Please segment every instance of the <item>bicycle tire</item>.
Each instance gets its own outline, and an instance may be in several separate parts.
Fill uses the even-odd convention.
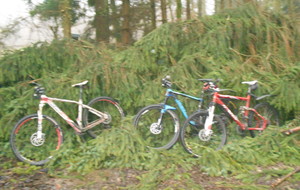
[[[179,137],[180,130],[180,126],[179,119],[175,112],[171,110],[166,110],[163,116],[162,121],[162,128],[158,129],[157,126],[157,122],[159,118],[161,111],[165,107],[161,104],[153,104],[155,105],[150,105],[141,109],[137,114],[134,120],[134,127],[138,132],[147,147],[155,149],[170,149],[177,141]]]
[[[254,108],[259,114],[268,119],[269,123],[267,127],[268,128],[271,126],[275,126],[279,127],[280,125],[280,123],[279,114],[275,108],[268,103],[266,102],[262,102],[264,103],[260,103],[254,106]],[[249,115],[248,129],[249,128],[254,127],[253,124],[256,127],[261,127],[262,122],[258,118],[254,112],[250,112]],[[262,133],[262,131],[254,130],[249,130],[251,137],[254,137]]]
[[[207,111],[206,113],[202,111],[198,111],[189,116],[187,120],[185,121],[183,126],[181,129],[180,137],[181,143],[186,152],[190,153],[191,154],[195,157],[200,157],[201,155],[201,150],[205,147],[209,147],[214,149],[217,150],[221,149],[226,143],[227,137],[227,133],[225,125],[223,121],[220,116],[216,115],[214,116],[213,121],[214,123],[212,127],[213,132],[211,136],[207,137],[204,137],[203,134],[204,125],[207,115],[208,117]]]
[[[103,130],[112,128],[113,126],[117,127],[121,127],[122,121],[125,116],[124,111],[116,100],[110,97],[106,97],[102,96],[104,97],[98,97],[91,100],[87,105],[93,108],[109,115],[110,118],[109,121],[106,121],[88,130],[87,129],[87,134],[91,136],[93,138],[95,138],[101,134]],[[87,110],[89,109],[84,109],[83,118],[84,125],[86,126],[94,121],[100,118]]]
[[[52,151],[59,149],[63,141],[63,134],[61,128],[57,122],[53,119],[47,115],[43,115],[42,128],[42,132],[43,134],[42,139],[37,139],[36,135],[38,124],[38,114],[33,114],[24,117],[18,121],[12,130],[10,137],[10,145],[14,154],[20,161],[33,165],[41,166],[48,162],[52,157]]]

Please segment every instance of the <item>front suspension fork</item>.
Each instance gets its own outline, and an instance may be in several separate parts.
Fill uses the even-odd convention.
[[[215,108],[215,105],[213,105],[209,107],[208,112],[208,116],[205,121],[204,127],[205,131],[210,132],[212,128],[213,121]]]
[[[39,110],[37,111],[38,119],[37,135],[37,138],[42,138],[42,126],[43,116],[42,111],[45,104],[42,100],[39,105]]]

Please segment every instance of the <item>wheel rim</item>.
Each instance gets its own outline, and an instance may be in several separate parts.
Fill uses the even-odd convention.
[[[208,147],[216,150],[220,149],[225,143],[226,141],[226,133],[225,128],[220,127],[219,120],[214,119],[214,124],[213,122],[212,130],[204,130],[204,122],[202,121],[205,121],[206,117],[201,115],[196,115],[185,122],[185,123],[182,134],[182,140],[184,144],[185,149],[190,153],[191,153],[195,156],[198,157],[202,154],[203,150],[203,148]]]
[[[41,138],[38,138],[37,131],[37,125],[38,117],[31,117],[21,123],[16,128],[13,134],[12,144],[13,150],[17,157],[22,161],[35,165],[41,165],[48,161],[51,157],[53,151],[59,149],[62,142],[62,136],[61,132],[54,123],[47,119],[43,119],[42,124],[43,128]]]
[[[161,112],[161,108],[153,108],[145,111],[139,116],[138,120],[135,124],[136,129],[147,147],[152,148],[170,148],[171,145],[174,144],[175,139],[177,135],[179,127],[176,121],[175,116],[171,115],[171,113],[167,111],[163,116],[163,118],[161,124],[162,125],[158,125],[158,119],[160,116]]]
[[[267,119],[267,128],[264,130],[268,130],[274,128],[276,128],[277,129],[279,125],[279,120],[277,112],[271,107],[267,104],[258,104],[261,105],[254,109],[256,109],[256,110],[260,115]],[[257,128],[262,128],[263,126],[263,120],[259,117],[257,115],[253,114],[251,118],[252,118],[251,120],[250,127]],[[259,130],[251,130],[250,132],[253,137],[262,134],[263,131]]]
[[[122,109],[121,109],[117,103],[111,100],[107,99],[101,99],[97,101],[96,101],[89,105],[91,107],[102,112],[107,114],[108,115],[108,119],[102,123],[87,131],[92,137],[96,137],[101,134],[103,130],[107,129],[111,129],[113,127],[121,127],[123,117],[124,117]],[[86,122],[87,125],[93,122],[94,121],[99,119],[99,117],[87,111]]]

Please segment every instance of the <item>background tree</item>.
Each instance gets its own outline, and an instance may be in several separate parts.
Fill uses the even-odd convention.
[[[59,29],[62,28],[63,30],[63,36],[66,38],[71,38],[71,28],[74,23],[79,20],[79,18],[83,16],[83,14],[80,10],[79,2],[74,0],[60,0],[62,1],[54,0],[44,0],[44,1],[36,5],[32,4],[31,0],[26,2],[32,7],[30,13],[32,17],[36,16],[41,20],[48,23],[50,31],[52,31],[54,38],[58,38],[59,36]]]
[[[116,1],[114,0],[109,1],[112,3],[110,5],[111,9],[111,17],[110,21],[111,20],[112,29],[111,36],[115,38],[116,42],[121,42],[121,32],[120,19],[120,15],[118,7],[117,8]]]
[[[225,0],[215,0],[215,11],[216,13],[220,12],[225,9]]]
[[[181,20],[182,14],[182,4],[181,0],[176,0],[176,18],[179,22]]]
[[[150,0],[150,4],[151,16],[151,27],[152,25],[151,30],[154,30],[156,27],[156,5],[155,0]]]
[[[122,16],[123,20],[122,25],[122,43],[126,45],[130,44],[132,39],[131,38],[130,18],[130,0],[122,0]]]
[[[62,20],[62,26],[63,30],[64,38],[71,38],[71,28],[72,24],[71,9],[72,9],[71,6],[70,0],[63,0],[59,1],[59,8]]]
[[[96,42],[104,42],[108,43],[109,41],[110,32],[109,29],[109,9],[107,0],[95,0],[95,19],[96,37]]]
[[[198,17],[202,17],[204,15],[205,9],[205,0],[197,0],[197,7],[198,13]]]
[[[167,23],[167,4],[166,0],[160,0],[161,6],[161,13],[162,23]]]
[[[189,20],[191,19],[191,9],[190,4],[191,6],[191,1],[190,0],[186,0],[186,19]]]

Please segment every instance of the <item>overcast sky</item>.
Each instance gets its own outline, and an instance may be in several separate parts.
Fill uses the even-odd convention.
[[[6,0],[1,2],[0,11],[0,26],[6,25],[8,22],[22,15],[23,16],[29,15],[28,14],[28,8],[26,4],[25,5],[25,0]]]

